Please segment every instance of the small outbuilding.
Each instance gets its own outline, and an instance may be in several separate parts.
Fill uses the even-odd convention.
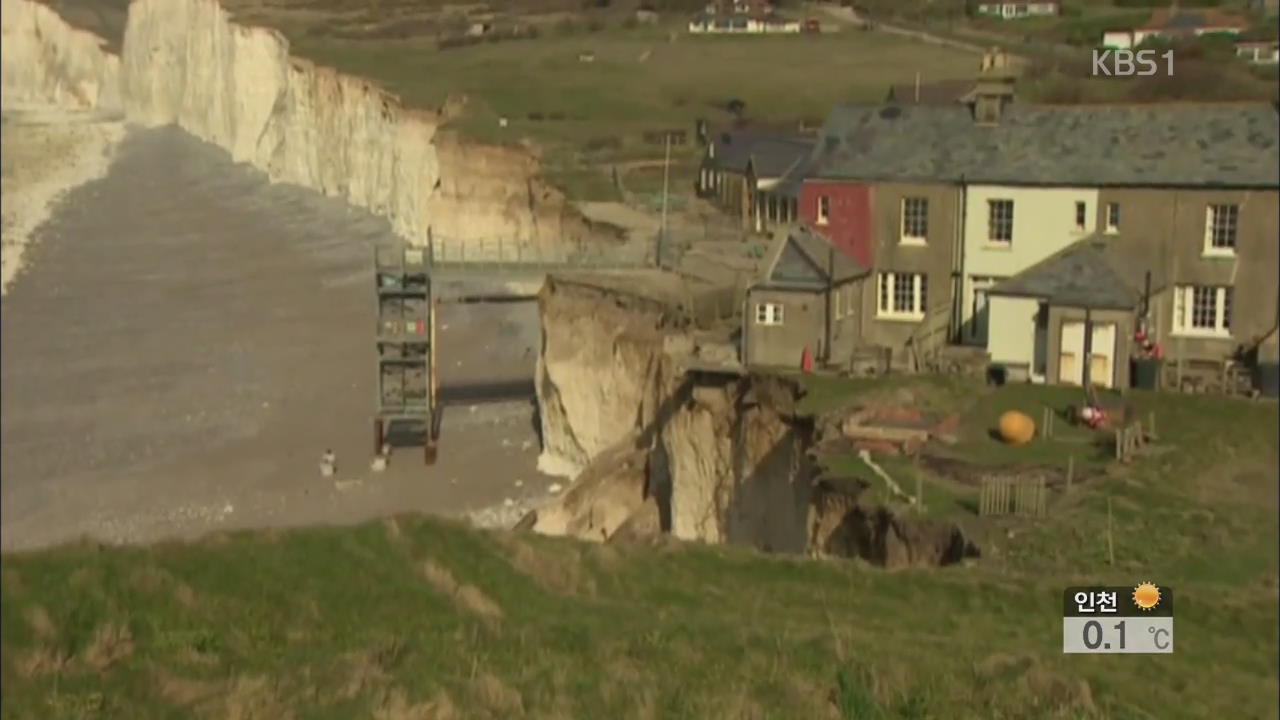
[[[987,291],[989,312],[987,349],[993,365],[1004,369],[1007,379],[1060,384],[1083,385],[1086,378],[1095,386],[1118,387],[1129,385],[1130,352],[1138,314],[1143,301],[1142,292],[1126,279],[1127,271],[1120,270],[1114,249],[1123,242],[1119,237],[1095,235],[1080,241],[996,285]],[[1086,339],[1086,326],[1091,337]]]
[[[762,281],[748,288],[744,312],[743,361],[746,366],[799,368],[806,351],[818,362],[845,363],[853,352],[859,330],[857,304],[863,281],[870,272],[820,236],[802,228],[777,237],[771,247]]]

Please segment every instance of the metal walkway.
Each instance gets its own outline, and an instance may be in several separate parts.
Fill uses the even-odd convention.
[[[469,278],[503,280],[535,278],[555,271],[637,271],[657,268],[663,254],[657,241],[602,248],[595,246],[541,248],[513,242],[466,242],[431,239],[425,248],[375,248],[373,265],[377,305],[375,336],[377,373],[374,424],[374,454],[383,454],[393,425],[407,425],[422,436],[425,463],[432,464],[436,459],[441,417],[436,362],[436,312],[441,302],[476,303],[530,301],[536,295],[509,291],[441,297],[436,282]]]

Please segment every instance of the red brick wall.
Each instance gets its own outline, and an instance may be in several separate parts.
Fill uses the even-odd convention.
[[[864,267],[874,267],[871,210],[872,206],[871,187],[854,183],[806,180],[801,189],[799,201],[799,217],[801,221],[822,235]],[[822,195],[828,197],[830,210],[827,225],[820,225],[817,221],[819,199]]]

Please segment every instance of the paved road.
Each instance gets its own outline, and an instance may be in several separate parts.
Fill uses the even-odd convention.
[[[438,466],[423,468],[420,450],[403,449],[383,475],[370,473],[373,303],[370,286],[371,243],[391,239],[385,222],[298,188],[268,185],[259,174],[173,129],[133,131],[107,177],[74,191],[50,219],[24,273],[2,301],[0,331],[0,546],[7,550],[55,543],[85,534],[116,541],[142,541],[221,528],[351,521],[396,511],[459,512],[542,490],[551,481],[535,474],[536,442],[530,400],[449,408]],[[450,306],[443,315],[441,370],[445,387],[530,383],[540,336],[533,305],[479,306]],[[336,478],[321,479],[316,464],[326,446],[337,451],[340,469]]]

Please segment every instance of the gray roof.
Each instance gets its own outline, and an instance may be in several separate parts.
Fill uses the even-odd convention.
[[[1108,186],[1181,186],[1280,187],[1280,123],[1274,105],[1256,103],[1116,105],[1096,106],[1042,106],[1013,103],[1005,107],[999,125],[976,125],[967,105],[851,105],[834,109],[811,155],[789,177],[788,186],[803,178],[847,179],[893,181]]]
[[[828,268],[834,262],[831,281],[837,285],[866,275],[870,270],[861,266],[846,253],[832,245],[824,238],[804,228],[800,228],[793,232],[778,237],[771,248],[766,267],[765,284],[771,286],[784,286],[819,289],[827,286]]]
[[[714,147],[713,165],[718,168],[740,173],[745,172],[749,161],[753,163],[757,177],[781,177],[787,170],[803,161],[812,152],[814,141],[811,137],[744,131],[731,131],[718,134],[712,140]]]
[[[989,290],[987,294],[1040,298],[1053,305],[1085,308],[1131,310],[1137,307],[1141,294],[1126,278],[1113,262],[1110,246],[1123,243],[1119,238],[1094,235],[1071,245],[1012,277],[998,283]]]

